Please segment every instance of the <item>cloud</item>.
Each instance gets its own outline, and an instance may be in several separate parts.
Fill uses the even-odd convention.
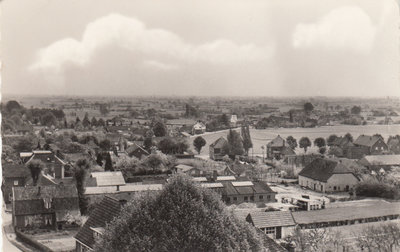
[[[361,53],[369,52],[373,46],[376,33],[376,27],[372,24],[369,16],[359,7],[343,7],[334,9],[316,23],[307,24],[301,23],[296,26],[293,36],[293,46],[296,48],[307,48],[315,46],[338,49],[343,48],[347,48]]]
[[[179,69],[179,67],[175,65],[169,64],[168,64],[154,60],[146,60],[143,62],[143,66],[150,69],[155,69],[163,71],[171,71]]]
[[[230,64],[235,62],[258,61],[266,59],[270,57],[272,51],[270,46],[261,47],[251,44],[239,45],[229,40],[221,39],[198,45],[191,44],[186,42],[177,35],[169,31],[161,29],[149,29],[139,20],[117,14],[112,14],[100,18],[88,24],[85,29],[81,41],[71,38],[66,38],[58,41],[39,51],[36,60],[28,69],[32,71],[43,71],[50,70],[57,73],[63,71],[66,65],[71,64],[79,66],[84,66],[89,63],[95,54],[101,49],[111,45],[116,45],[132,52],[136,52],[152,58],[159,57],[188,62],[206,62],[214,64]],[[165,63],[151,61],[143,64],[165,70],[174,68]]]

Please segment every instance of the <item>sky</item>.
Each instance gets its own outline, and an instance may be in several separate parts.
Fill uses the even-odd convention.
[[[0,4],[1,11],[0,28],[1,34],[0,55],[2,62],[2,94],[43,95],[140,96],[144,95],[179,96],[400,96],[399,40],[400,36],[399,8],[395,0],[215,0],[142,0],[3,0]]]

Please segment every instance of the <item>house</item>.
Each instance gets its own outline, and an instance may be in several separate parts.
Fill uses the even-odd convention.
[[[31,176],[30,173],[29,169],[24,165],[20,164],[3,164],[2,167],[2,188],[3,198],[6,204],[10,203],[12,198],[12,188],[15,187],[21,187],[25,186],[26,182],[29,178]]]
[[[205,172],[204,171],[192,166],[183,164],[179,164],[175,166],[176,173],[184,173],[191,176],[195,177],[200,176],[205,174]]]
[[[140,159],[144,156],[147,156],[151,154],[147,151],[140,145],[134,142],[131,146],[128,147],[126,151],[130,157],[134,156],[139,159]]]
[[[396,136],[394,137],[390,136],[387,142],[387,144],[389,151],[393,154],[400,154],[400,136]]]
[[[261,181],[236,181],[236,178],[233,176],[221,176],[222,178],[218,177],[211,181],[204,177],[200,177],[194,178],[194,181],[200,182],[202,187],[211,189],[215,191],[221,195],[223,201],[227,204],[240,204],[246,202],[251,202],[255,203],[260,202],[275,202],[275,197],[276,193],[265,183]]]
[[[206,131],[206,126],[203,122],[199,121],[197,123],[193,125],[192,130],[192,135],[201,134],[205,133]]]
[[[346,165],[341,162],[323,158],[316,159],[299,172],[299,185],[305,187],[309,188],[316,191],[325,192],[329,192],[348,191],[356,186],[355,185],[360,181],[359,180],[352,171],[347,168]]]
[[[62,229],[66,223],[69,215],[80,216],[78,193],[75,185],[54,185],[52,186],[37,186],[13,187],[12,212],[12,220],[14,227],[22,229],[39,228],[54,228]]]
[[[56,178],[64,178],[65,172],[65,166],[67,163],[58,156],[51,151],[45,150],[34,150],[31,154],[29,159],[25,162],[27,166],[33,160],[38,160],[42,161],[45,165],[47,169],[49,174]],[[29,153],[23,153],[24,158],[26,159],[28,154]],[[22,152],[20,155],[22,156]]]
[[[388,147],[381,136],[377,135],[371,136],[365,135],[361,135],[352,143],[356,146],[362,149],[364,155],[379,155],[388,151]]]
[[[82,252],[93,251],[95,242],[102,234],[107,223],[108,223],[118,216],[122,205],[120,201],[112,197],[106,196],[103,200],[98,203],[91,213],[88,219],[75,236],[76,244],[76,252]]]
[[[283,239],[291,235],[295,228],[296,224],[290,211],[270,211],[266,212],[258,211],[253,211],[246,216],[246,221],[254,226],[259,229],[271,238],[274,239]]]
[[[396,167],[400,167],[400,155],[367,155],[369,156],[365,156],[358,162],[362,165],[363,165],[372,171],[372,170],[376,172],[380,170],[380,169],[384,169],[385,171],[389,171],[393,168]]]
[[[270,159],[278,159],[278,160],[282,159],[283,155],[282,153],[284,150],[286,146],[285,143],[286,141],[279,135],[267,144],[267,158]]]
[[[215,160],[217,161],[222,160],[225,155],[224,150],[223,151],[224,146],[228,144],[227,140],[223,137],[220,137],[209,146],[209,153],[210,159]]]

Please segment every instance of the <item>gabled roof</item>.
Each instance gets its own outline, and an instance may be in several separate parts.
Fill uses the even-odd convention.
[[[75,185],[55,185],[53,186],[32,186],[18,187],[14,187],[14,195],[13,199],[16,201],[31,200],[47,198],[77,198],[78,194],[77,189]]]
[[[121,171],[108,171],[106,172],[93,172],[91,173],[91,177],[96,178],[97,186],[110,186],[121,185],[125,185],[125,181]]]
[[[227,140],[223,137],[221,137],[219,138],[211,144],[210,145],[209,147],[216,148],[222,148],[227,142]]]
[[[50,151],[44,150],[35,150],[34,152],[33,150],[33,154],[31,157],[26,163],[28,163],[32,161],[33,160],[39,160],[45,163],[54,163],[64,165],[67,163]]]
[[[287,146],[283,147],[283,148],[281,152],[282,155],[288,156],[292,155],[296,155],[295,151],[294,150]]]
[[[354,175],[345,165],[340,162],[323,158],[317,158],[304,168],[299,174],[301,176],[307,177],[316,180],[320,181],[325,182],[334,174],[352,174]]]
[[[5,178],[19,178],[24,177],[22,178],[28,177],[30,176],[30,172],[28,168],[25,165],[21,164],[3,164],[2,167],[2,176]]]
[[[375,135],[373,136],[364,135],[360,135],[354,142],[355,145],[357,145],[371,147],[379,140],[381,140],[383,141],[380,137]]]
[[[266,145],[269,147],[284,147],[285,145],[285,141],[282,137],[281,138],[279,134],[278,136]]]
[[[259,228],[276,227],[291,226],[295,226],[295,223],[293,219],[292,215],[290,211],[283,211],[257,212],[255,211],[250,213],[246,219],[250,222],[256,227]]]
[[[111,197],[105,196],[103,200],[99,203],[97,205],[90,215],[88,219],[79,231],[75,237],[75,239],[89,247],[93,249],[95,242],[93,234],[93,228],[102,228],[106,227],[106,224],[113,220],[119,213],[121,209],[121,204],[118,200]]]

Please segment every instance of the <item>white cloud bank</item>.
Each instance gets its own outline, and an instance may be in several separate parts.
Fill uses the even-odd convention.
[[[373,46],[376,34],[376,28],[372,23],[370,18],[360,7],[342,7],[333,10],[316,23],[306,24],[297,24],[293,37],[293,46],[296,48],[306,48],[316,46],[320,46],[330,48],[347,48],[362,53],[369,52]]]
[[[81,41],[70,38],[66,38],[58,41],[39,51],[36,61],[28,69],[32,71],[51,71],[55,73],[59,73],[63,71],[66,64],[71,64],[82,66],[88,64],[93,56],[100,49],[112,45],[116,45],[133,52],[137,52],[149,57],[153,60],[143,62],[144,66],[156,68],[163,70],[176,70],[177,66],[155,60],[157,56],[170,58],[176,60],[182,60],[188,62],[196,62],[200,61],[215,64],[227,64],[235,62],[257,61],[267,59],[271,56],[271,46],[259,47],[253,44],[239,45],[229,40],[222,39],[199,45],[194,45],[186,42],[177,35],[169,31],[160,29],[149,29],[140,21],[133,18],[123,16],[119,14],[112,14],[102,17],[88,24],[83,34]]]

